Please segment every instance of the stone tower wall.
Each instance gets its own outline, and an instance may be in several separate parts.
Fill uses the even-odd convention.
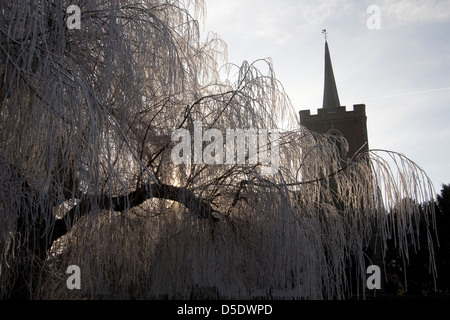
[[[355,110],[351,111],[347,111],[345,106],[337,107],[335,112],[330,112],[326,109],[318,109],[318,113],[311,115],[309,110],[300,111],[300,124],[312,131],[319,133],[325,134],[331,129],[336,129],[340,131],[347,140],[349,145],[349,150],[345,158],[351,158],[362,147],[361,152],[368,151],[367,119],[364,104],[358,104],[353,106]]]

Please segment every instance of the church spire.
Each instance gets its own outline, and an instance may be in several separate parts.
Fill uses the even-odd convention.
[[[323,107],[329,111],[334,112],[340,105],[336,84],[333,72],[331,60],[327,40],[327,35],[326,28],[321,32],[325,34],[325,69],[324,88],[323,103]]]

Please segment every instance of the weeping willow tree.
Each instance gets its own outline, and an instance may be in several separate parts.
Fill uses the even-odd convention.
[[[275,296],[320,299],[348,298],[355,278],[363,294],[369,247],[384,256],[387,239],[395,238],[398,249],[407,262],[409,245],[418,235],[418,223],[424,218],[432,231],[433,211],[419,209],[419,205],[434,196],[428,177],[417,165],[401,154],[374,150],[343,162],[332,138],[315,134],[299,126],[297,115],[275,76],[270,59],[236,65],[226,63],[226,44],[215,34],[200,42],[198,19],[204,18],[205,6],[201,1],[154,0],[116,1],[80,1],[81,29],[68,30],[66,23],[68,2],[60,0],[45,1],[3,0],[0,11],[0,297],[31,299],[85,298],[232,297]],[[190,162],[175,164],[171,155],[176,142],[171,136],[176,129],[185,129],[193,135],[198,120],[205,130],[216,129],[224,135],[229,128],[276,130],[279,159],[275,173],[267,175],[263,164]],[[70,264],[81,267],[81,290],[68,290],[66,269]],[[206,149],[210,141],[201,141],[202,152],[217,156],[217,150]],[[265,145],[260,143],[258,151],[275,152],[268,138]],[[435,273],[433,255],[430,250],[430,272]]]

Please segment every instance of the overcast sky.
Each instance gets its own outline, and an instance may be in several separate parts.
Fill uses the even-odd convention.
[[[282,83],[296,110],[311,109],[312,114],[322,107],[324,67],[324,38],[321,32],[325,27],[328,32],[328,42],[341,105],[349,107],[361,103],[366,105],[369,142],[370,149],[387,149],[403,153],[423,168],[432,180],[437,193],[441,191],[441,183],[450,184],[450,0],[403,0],[367,1],[345,0],[340,1],[320,0],[206,0],[207,16],[202,32],[216,31],[227,44],[229,62],[239,64],[244,60],[251,62],[260,58],[272,58],[276,75]],[[367,12],[370,5],[376,5],[379,9],[379,29],[367,27],[367,19],[374,28],[377,22],[374,11]]]

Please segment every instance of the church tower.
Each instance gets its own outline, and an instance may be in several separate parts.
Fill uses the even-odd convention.
[[[300,110],[300,125],[312,131],[322,134],[337,135],[335,136],[343,137],[347,140],[349,148],[347,152],[343,147],[338,145],[338,151],[340,148],[342,161],[369,150],[365,108],[364,104],[353,105],[353,110],[347,111],[345,106],[341,106],[340,103],[335,79],[332,66],[329,48],[326,37],[326,30],[322,30],[325,34],[325,54],[323,104],[316,114],[312,115],[309,110]],[[381,243],[378,238],[378,235],[374,235],[365,251],[368,265],[374,263],[382,268],[383,264],[382,249],[378,247]],[[336,195],[336,182],[332,176],[329,181],[329,187],[334,190]],[[349,268],[349,275],[354,279],[358,278],[358,272]],[[358,282],[354,281],[351,291],[358,292],[356,288]],[[335,203],[339,208],[339,199],[335,198]],[[382,288],[384,288],[384,278],[382,278]]]
[[[318,109],[318,113],[314,115],[310,115],[310,110],[304,110],[300,111],[300,125],[304,126],[311,131],[323,134],[328,134],[343,137],[347,140],[349,148],[348,153],[341,146],[341,156],[343,160],[353,157],[356,153],[368,151],[368,139],[366,121],[365,104],[360,104],[354,105],[352,111],[347,111],[345,106],[340,106],[336,83],[333,71],[329,49],[326,37],[326,32],[324,29],[325,35],[325,59],[323,105],[321,109]]]

